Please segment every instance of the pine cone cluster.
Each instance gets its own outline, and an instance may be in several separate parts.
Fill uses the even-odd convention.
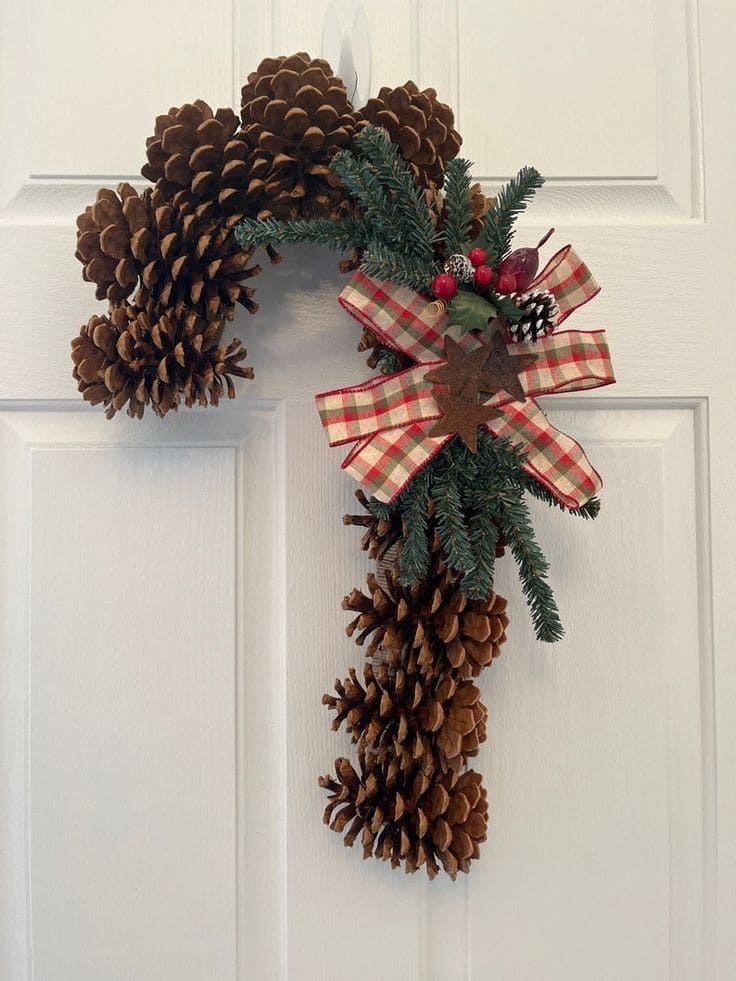
[[[382,87],[375,98],[371,98],[359,112],[360,119],[385,129],[388,133],[390,140],[398,145],[402,155],[409,163],[418,183],[426,187],[441,187],[444,179],[445,164],[458,155],[462,141],[460,135],[454,128],[454,116],[450,107],[438,101],[436,92],[432,87],[421,91],[413,81],[407,81],[404,85],[394,88]]]
[[[345,680],[336,679],[334,693],[323,696],[323,703],[334,712],[333,729],[346,728],[358,750],[359,773],[344,759],[336,761],[336,777],[323,777],[319,784],[331,793],[324,820],[334,830],[345,833],[345,843],[351,845],[361,834],[365,856],[381,857],[412,872],[423,866],[432,878],[441,866],[452,876],[468,869],[486,835],[487,805],[479,774],[464,770],[486,737],[487,712],[473,679],[500,654],[508,623],[505,600],[493,592],[483,601],[469,601],[461,589],[461,575],[448,567],[438,535],[434,534],[430,570],[422,584],[408,589],[399,583],[398,566],[404,531],[400,515],[395,512],[384,518],[374,514],[363,492],[356,495],[368,514],[346,516],[345,522],[363,527],[362,548],[377,561],[376,571],[368,574],[366,591],[355,589],[343,600],[343,608],[356,614],[345,630],[367,651],[361,679],[353,668]],[[464,800],[451,805],[453,792],[462,793]]]
[[[236,338],[226,346],[221,345],[222,321],[201,322],[196,313],[180,316],[173,310],[157,315],[155,306],[147,310],[130,304],[112,307],[108,316],[93,315],[72,343],[73,374],[85,401],[106,406],[108,419],[127,405],[128,416],[140,418],[149,403],[157,415],[163,417],[169,410],[177,410],[180,405],[217,405],[223,396],[235,398],[233,377],[253,378],[253,369],[239,366],[247,352]]]

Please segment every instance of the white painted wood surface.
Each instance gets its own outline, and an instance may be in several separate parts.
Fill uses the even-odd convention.
[[[734,413],[726,311],[736,254],[731,238],[736,164],[731,62],[725,41],[736,29],[734,9],[716,0],[586,3],[370,2],[371,88],[415,78],[456,104],[468,154],[491,186],[524,162],[534,162],[552,178],[525,224],[530,239],[553,222],[588,261],[605,290],[575,324],[608,329],[620,383],[601,395],[548,399],[554,421],[580,438],[605,477],[604,511],[592,525],[536,509],[568,635],[552,649],[535,644],[510,558],[500,565],[498,586],[511,600],[512,625],[505,654],[482,681],[491,723],[478,765],[490,790],[492,825],[482,858],[466,881],[429,883],[362,860],[321,825],[322,795],[314,781],[349,744],[331,731],[320,694],[361,655],[344,634],[340,598],[366,574],[355,531],[340,524],[355,489],[324,442],[311,402],[313,392],[365,376],[355,325],[333,303],[341,282],[332,258],[297,249],[258,283],[262,312],[235,324],[258,374],[233,404],[164,420],[107,420],[77,397],[70,375],[69,340],[96,305],[73,257],[74,218],[101,184],[136,174],[154,114],[196,96],[236,106],[241,79],[267,52],[319,49],[326,2],[82,4],[0,2],[0,109],[6,135],[0,157],[0,340],[0,961],[1,981],[110,981],[229,979],[479,981],[726,981],[736,974],[736,815],[733,560]]]

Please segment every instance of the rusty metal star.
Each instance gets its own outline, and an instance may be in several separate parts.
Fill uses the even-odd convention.
[[[451,393],[438,392],[434,396],[443,413],[429,432],[429,436],[458,435],[474,454],[477,450],[478,427],[493,418],[503,415],[502,410],[486,405],[474,403],[458,398]]]
[[[449,386],[450,392],[458,397],[467,398],[482,392],[494,395],[501,391],[507,392],[512,398],[523,401],[526,397],[518,375],[537,360],[537,354],[510,355],[501,331],[497,330],[493,336],[490,344],[486,343],[474,350],[466,353],[452,337],[445,337],[445,355],[447,364],[432,370],[424,376],[428,381]]]

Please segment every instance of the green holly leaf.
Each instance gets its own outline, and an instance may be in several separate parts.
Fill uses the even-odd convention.
[[[474,330],[483,330],[487,327],[488,321],[496,315],[496,308],[484,298],[475,293],[461,290],[455,296],[448,304],[448,311],[449,323],[460,326],[465,333]]]
[[[496,312],[505,318],[505,320],[514,323],[518,322],[521,318],[523,313],[510,298],[509,296],[496,293],[492,293],[489,305],[493,307]]]

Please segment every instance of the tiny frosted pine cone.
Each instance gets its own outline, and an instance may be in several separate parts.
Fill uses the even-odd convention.
[[[177,209],[184,212],[195,212],[199,218],[236,216],[240,218],[257,215],[262,203],[268,165],[262,157],[257,157],[242,133],[238,116],[230,108],[221,108],[214,111],[201,99],[193,103],[173,108],[155,119],[154,133],[145,140],[147,161],[140,170],[143,176],[154,183],[163,196]]]
[[[418,671],[407,671],[380,662],[364,664],[362,684],[354,669],[350,669],[348,679],[335,681],[336,695],[324,694],[323,703],[336,712],[332,725],[335,731],[343,724],[360,751],[374,752],[381,763],[396,758],[402,771],[417,767],[430,776],[437,770],[444,773],[448,768],[458,771],[464,767],[469,757],[477,755],[480,744],[485,740],[487,711],[481,703],[479,690],[472,682],[459,680],[449,675],[429,681]]]
[[[457,282],[464,283],[468,283],[472,281],[473,277],[473,267],[471,262],[466,256],[459,254],[449,256],[445,261],[443,268],[445,272],[453,277]]]
[[[445,164],[458,155],[462,140],[454,125],[454,116],[450,107],[438,100],[436,91],[431,87],[420,91],[415,82],[407,81],[404,85],[394,88],[382,87],[376,97],[369,99],[366,105],[358,111],[359,118],[373,125],[384,128],[388,133],[390,140],[398,145],[402,155],[409,163],[418,183],[425,187],[440,187],[444,179]]]
[[[127,405],[127,414],[140,419],[147,404],[160,417],[181,405],[217,405],[222,397],[234,398],[236,394],[233,378],[253,378],[253,369],[239,365],[248,353],[236,338],[227,345],[221,345],[222,321],[204,323],[192,312],[181,318],[173,309],[162,313],[129,305],[112,308],[107,316],[93,315],[72,343],[73,375],[85,400],[94,405],[101,404],[107,407],[108,419]]]
[[[373,856],[389,862],[393,868],[402,866],[408,874],[424,868],[430,878],[435,878],[441,867],[454,880],[459,871],[467,873],[473,860],[480,856],[480,845],[487,837],[488,815],[487,795],[480,774],[470,770],[460,775],[452,770],[430,777],[417,768],[412,771],[402,771],[395,760],[380,762],[375,755],[360,753],[357,771],[345,757],[335,760],[335,776],[321,777],[318,784],[330,794],[323,821],[333,830],[344,835],[344,844],[351,847],[360,837],[364,859]]]
[[[359,124],[343,81],[335,75],[329,63],[322,59],[313,59],[304,51],[285,57],[265,58],[249,76],[242,90],[241,116],[243,133],[253,149],[254,159],[264,165],[262,196],[259,217],[300,218],[323,214],[339,217],[351,209],[346,196],[329,168],[329,162],[338,150],[350,148]]]
[[[552,333],[555,329],[555,322],[559,312],[558,304],[553,294],[547,291],[538,291],[525,293],[513,293],[510,297],[513,302],[522,312],[522,317],[516,322],[507,322],[507,331],[512,342],[536,341]]]
[[[77,258],[84,264],[83,277],[97,284],[97,296],[119,304],[135,290],[134,301],[138,306],[147,306],[153,301],[161,310],[174,308],[181,318],[190,310],[207,320],[233,319],[236,304],[242,304],[251,314],[257,310],[253,290],[245,282],[261,271],[259,265],[247,266],[253,251],[243,251],[232,234],[237,215],[228,219],[200,218],[194,213],[186,214],[174,207],[158,188],[148,189],[141,195],[128,184],[122,183],[116,192],[106,189],[99,190],[96,202],[77,218]]]

